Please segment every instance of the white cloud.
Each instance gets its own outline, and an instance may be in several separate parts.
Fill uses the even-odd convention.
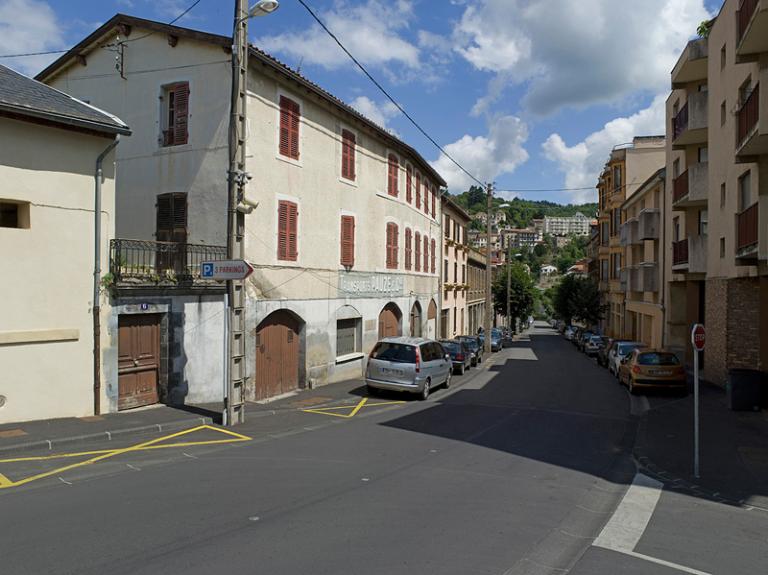
[[[472,174],[482,181],[492,181],[498,176],[511,173],[529,158],[524,146],[528,136],[527,125],[515,116],[505,116],[493,120],[487,136],[477,136],[465,135],[458,140],[443,147],[447,153]],[[476,183],[442,153],[439,158],[430,164],[447,181],[449,190],[453,192],[465,191],[471,185]]]
[[[702,0],[646,0],[632,3],[613,0],[480,0],[466,8],[454,31],[455,50],[477,69],[495,74],[504,80],[502,84],[491,84],[488,94],[477,103],[475,113],[482,112],[503,95],[504,84],[525,84],[526,92],[523,102],[528,109],[539,114],[551,113],[564,106],[585,106],[595,103],[618,102],[640,89],[656,93],[669,88],[669,74],[686,42],[695,32],[697,25],[709,16]]]
[[[411,4],[402,0],[396,1],[369,0],[363,4],[353,4],[344,0],[339,0],[332,9],[319,14],[320,18],[354,56],[365,65],[384,67],[397,63],[413,70],[419,66],[419,48],[401,37],[399,32],[406,29],[413,17]],[[269,52],[278,53],[289,56],[295,60],[322,66],[328,69],[336,69],[351,63],[348,57],[318,24],[314,24],[301,32],[288,32],[283,34],[258,38],[255,43]]]
[[[582,187],[594,187],[611,150],[616,145],[631,142],[634,136],[664,134],[666,96],[660,93],[649,106],[628,117],[617,118],[605,124],[602,129],[591,134],[582,141],[569,147],[558,133],[552,133],[542,145],[543,152],[548,159],[557,164],[558,168],[565,176],[565,187],[571,188]],[[574,201],[594,201],[595,191],[574,192]]]
[[[0,54],[12,54],[29,53],[63,49],[65,45],[60,25],[54,12],[47,2],[36,0],[0,0]],[[58,56],[54,54],[11,59],[0,60],[3,64],[28,75],[34,75]]]
[[[378,103],[365,96],[360,96],[353,100],[349,105],[375,123],[393,133],[394,133],[388,125],[389,120],[399,115],[400,111],[393,103],[387,100]]]

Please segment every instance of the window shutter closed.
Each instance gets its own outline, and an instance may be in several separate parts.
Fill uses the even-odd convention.
[[[410,228],[406,228],[405,233],[405,269],[410,271],[412,264],[412,231]]]
[[[280,154],[295,159],[299,159],[299,132],[300,108],[298,103],[284,96],[280,96],[280,137],[279,148]]]
[[[351,180],[355,180],[355,151],[356,139],[355,134],[347,130],[342,130],[342,177]]]
[[[156,241],[167,242],[186,243],[187,235],[187,195],[184,193],[170,193],[159,195],[157,201]]]
[[[436,216],[436,200],[437,192],[435,187],[433,185],[432,190],[431,214],[433,218]]]
[[[411,166],[407,166],[406,171],[406,201],[410,204],[412,201],[412,170]]]
[[[398,196],[398,182],[399,162],[396,156],[390,155],[388,159],[388,194],[394,196]]]
[[[353,216],[341,216],[341,265],[350,267],[354,265],[354,247],[355,225],[355,221]]]
[[[421,203],[421,176],[417,172],[415,180],[415,195],[416,199],[415,204],[417,209],[420,209]]]
[[[386,267],[390,269],[396,269],[398,264],[397,260],[398,242],[398,226],[393,223],[388,223],[387,228],[386,247],[387,245],[386,256]]]
[[[430,186],[428,182],[425,177],[424,182],[424,196],[423,207],[425,214],[429,215],[430,209],[429,204],[429,200]]]
[[[295,203],[280,200],[278,214],[278,260],[297,261],[297,220],[298,216],[297,207]]]
[[[421,270],[421,236],[419,232],[415,232],[415,255],[414,268],[417,272]]]
[[[429,268],[429,239],[425,234],[424,238],[423,271],[428,274]]]
[[[175,109],[173,131],[173,145],[180,145],[188,143],[188,126],[189,104],[189,96],[190,92],[188,82],[178,83],[174,88],[174,97]]]
[[[436,270],[436,244],[435,239],[431,239],[431,273],[434,274]]]

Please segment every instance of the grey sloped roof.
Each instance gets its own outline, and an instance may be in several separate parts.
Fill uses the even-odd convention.
[[[70,127],[114,134],[130,134],[129,128],[118,118],[51,87],[19,73],[0,64],[0,114],[35,118]]]

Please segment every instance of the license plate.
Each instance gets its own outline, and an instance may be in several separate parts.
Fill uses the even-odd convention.
[[[403,370],[388,368],[381,368],[381,373],[384,375],[389,375],[400,376],[404,375],[404,374]]]
[[[653,370],[649,371],[650,375],[661,376],[668,376],[672,375],[672,371],[668,370]]]

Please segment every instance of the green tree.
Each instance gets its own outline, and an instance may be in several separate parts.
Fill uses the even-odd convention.
[[[601,305],[598,287],[591,278],[566,275],[554,289],[552,305],[556,316],[569,324],[573,321],[581,322],[591,326],[599,322],[603,317],[605,306]]]
[[[514,323],[515,319],[525,320],[531,315],[534,309],[535,287],[532,279],[524,265],[517,261],[508,266],[503,266],[493,285],[494,307],[497,313],[505,315],[507,311],[507,272],[510,276],[510,316]]]

